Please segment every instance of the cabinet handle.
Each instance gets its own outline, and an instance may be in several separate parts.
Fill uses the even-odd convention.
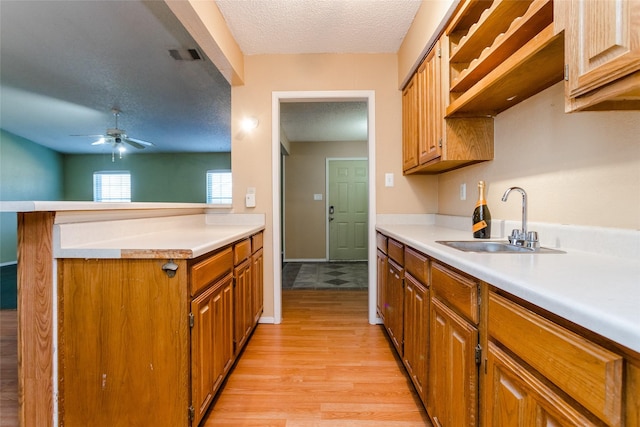
[[[433,419],[435,424],[436,424],[436,427],[442,427],[442,425],[439,420],[438,417],[434,417]]]

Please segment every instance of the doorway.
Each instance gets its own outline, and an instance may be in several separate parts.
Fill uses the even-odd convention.
[[[321,101],[334,102],[363,101],[367,103],[368,130],[367,152],[368,156],[368,174],[375,177],[375,93],[371,91],[303,91],[299,92],[272,92],[272,165],[274,189],[272,202],[273,246],[274,323],[282,323],[282,257],[277,255],[282,253],[282,242],[280,237],[282,232],[281,182],[283,173],[281,166],[280,103],[285,102],[316,102]],[[367,184],[368,192],[367,214],[369,219],[366,232],[367,238],[368,282],[368,311],[369,323],[376,324],[377,320],[376,309],[375,264],[375,179],[369,179]]]

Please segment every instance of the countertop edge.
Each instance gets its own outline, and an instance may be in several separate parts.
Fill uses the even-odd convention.
[[[375,229],[386,235],[416,249],[437,260],[539,307],[553,313],[640,354],[640,316],[635,313],[606,310],[602,299],[596,298],[592,301],[582,295],[582,301],[578,301],[572,293],[590,285],[592,290],[598,285],[598,276],[593,278],[593,283],[569,283],[567,279],[572,271],[564,270],[560,276],[550,268],[548,272],[541,272],[530,268],[535,274],[535,280],[528,281],[526,273],[518,278],[517,267],[503,266],[513,263],[524,263],[525,258],[532,263],[545,263],[562,264],[563,259],[572,265],[583,265],[587,267],[598,261],[604,263],[619,264],[628,270],[629,277],[627,283],[622,285],[629,287],[633,285],[633,275],[640,274],[640,268],[633,268],[631,260],[608,258],[593,254],[570,251],[566,254],[537,254],[533,255],[509,254],[487,254],[467,253],[436,243],[437,240],[471,240],[466,232],[435,226],[378,224]],[[610,295],[607,304],[615,306],[616,302],[624,305],[629,295],[621,296]],[[546,278],[555,282],[548,288],[539,286],[538,282]],[[565,257],[546,261],[530,257]],[[425,230],[421,233],[415,233],[417,229]],[[634,294],[639,292],[633,287]]]

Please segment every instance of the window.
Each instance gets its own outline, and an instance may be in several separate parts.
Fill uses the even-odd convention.
[[[130,173],[127,171],[102,171],[100,172],[95,172],[93,176],[94,196],[94,201],[99,202],[131,202],[131,184]]]
[[[209,170],[206,175],[206,203],[211,204],[232,204],[232,175],[230,170]]]

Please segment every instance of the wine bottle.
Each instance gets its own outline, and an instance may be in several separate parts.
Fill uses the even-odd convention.
[[[472,221],[473,219],[473,225],[472,229],[474,238],[479,238],[488,239],[491,235],[491,215],[484,195],[485,187],[485,181],[478,181],[479,196],[473,214]]]

